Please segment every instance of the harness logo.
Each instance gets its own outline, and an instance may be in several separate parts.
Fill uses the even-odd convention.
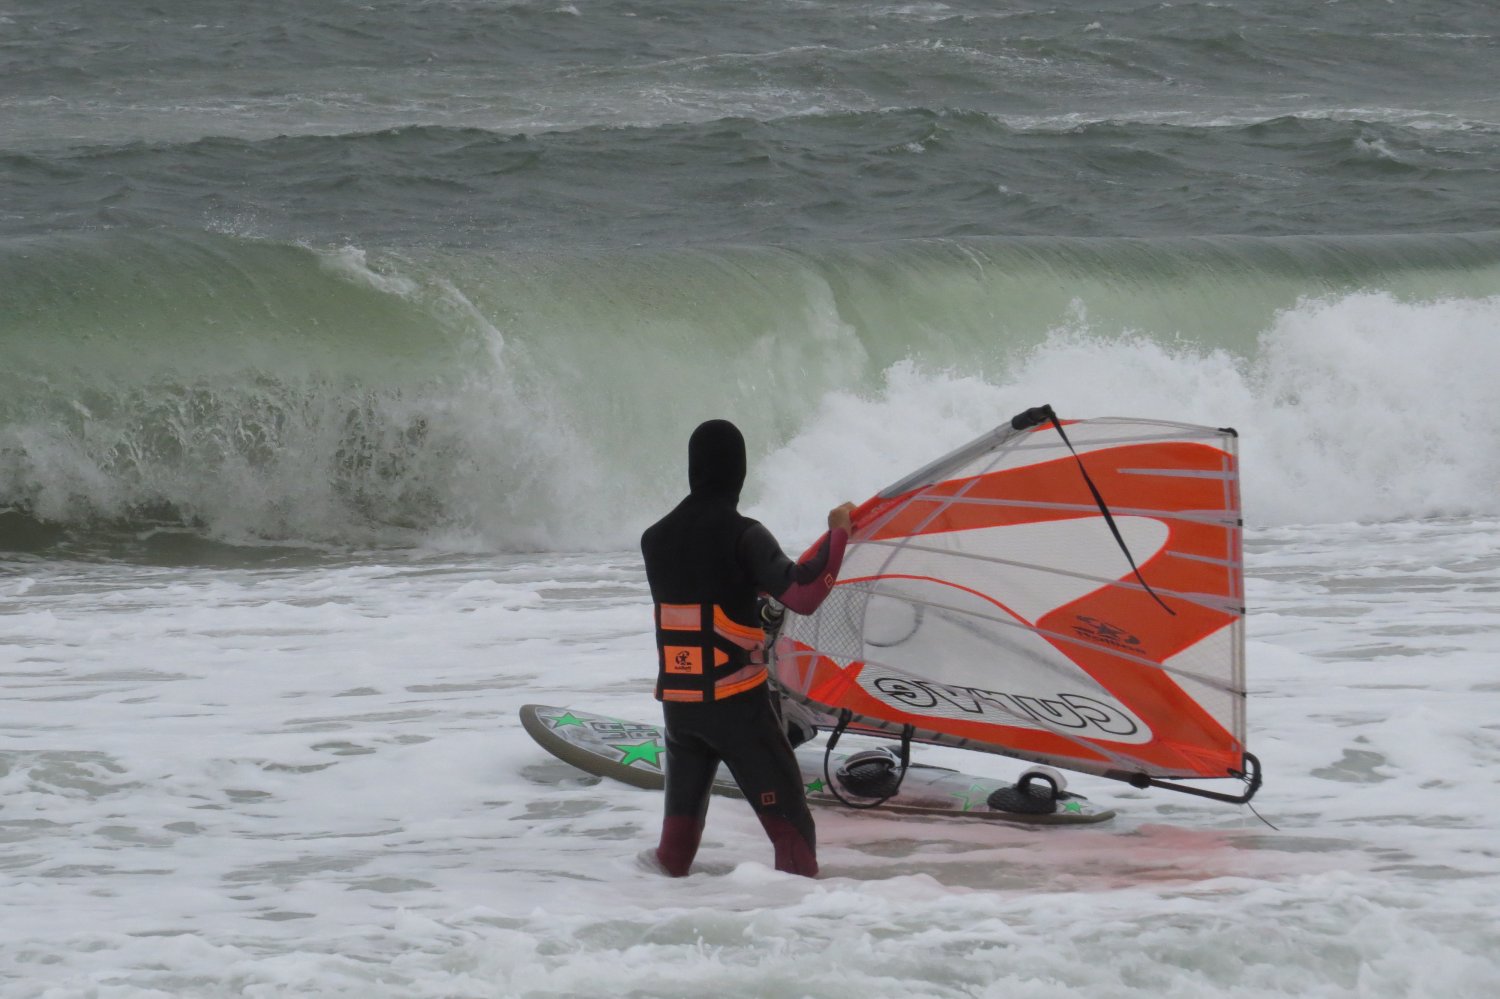
[[[868,692],[911,713],[960,720],[967,716],[990,723],[1067,732],[1081,736],[1134,744],[1148,743],[1152,737],[1148,728],[1121,705],[1078,693],[1060,692],[1051,696],[1001,692],[895,676],[870,677],[862,674],[858,683]]]
[[[665,673],[676,675],[701,675],[703,671],[703,659],[701,646],[667,646],[663,649]]]

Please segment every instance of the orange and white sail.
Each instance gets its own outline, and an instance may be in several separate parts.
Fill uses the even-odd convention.
[[[862,729],[911,734],[920,741],[960,746],[1122,779],[1244,776],[1244,592],[1237,438],[1232,430],[1137,419],[1058,421],[1046,407],[1026,413],[903,479],[859,507],[838,584],[810,617],[787,613],[774,647],[774,676],[783,690]]]

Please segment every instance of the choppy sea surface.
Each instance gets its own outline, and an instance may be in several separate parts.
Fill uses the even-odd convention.
[[[827,0],[97,4],[78,0],[0,3],[0,995],[22,997],[276,996],[1486,997],[1500,991],[1500,391],[1500,101],[1492,85],[1500,12],[1489,3],[832,3]],[[1259,812],[1078,776],[1072,786],[1119,811],[1106,826],[1041,830],[819,810],[820,880],[780,876],[748,808],[717,799],[697,873],[669,882],[639,862],[660,820],[656,795],[585,778],[532,744],[516,713],[532,701],[652,720],[650,610],[635,538],[685,490],[684,441],[699,419],[725,415],[744,427],[753,454],[744,505],[797,552],[835,502],[860,499],[1022,409],[1047,402],[1065,417],[1139,416],[1238,428],[1247,521],[1249,741],[1267,771]],[[919,758],[1003,776],[1017,763],[929,747]]]

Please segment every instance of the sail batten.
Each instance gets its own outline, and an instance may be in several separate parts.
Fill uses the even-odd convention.
[[[1149,508],[1111,507],[1113,513],[1119,516],[1141,516],[1196,521],[1208,523],[1231,523],[1239,517],[1239,511],[1235,509],[1175,510],[1158,510]],[[1098,508],[1095,503],[1072,503],[996,498],[968,498],[965,505],[1005,507],[1072,512],[1087,515],[1097,514]],[[910,496],[909,503],[927,502],[945,505],[951,502],[952,497],[930,494]]]

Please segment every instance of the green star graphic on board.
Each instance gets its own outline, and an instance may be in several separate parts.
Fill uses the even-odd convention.
[[[1062,809],[1067,812],[1082,813],[1082,808],[1081,803],[1076,800],[1070,800],[1062,803]]]
[[[973,795],[977,793],[981,794],[986,802],[988,796],[985,792],[985,788],[978,784],[971,784],[967,791],[963,793],[953,792],[949,795],[958,799],[962,802],[962,811],[968,812],[974,806]]]
[[[637,761],[642,761],[660,770],[659,756],[664,750],[662,744],[655,740],[647,740],[640,743],[629,745],[615,745],[611,746],[624,754],[619,762],[626,766],[630,766]]]
[[[585,723],[570,712],[568,712],[562,715],[556,716],[552,719],[552,726],[554,729],[568,726],[583,726]]]
[[[810,793],[822,791],[826,788],[826,783],[820,779],[816,779],[805,785],[805,790]]]

